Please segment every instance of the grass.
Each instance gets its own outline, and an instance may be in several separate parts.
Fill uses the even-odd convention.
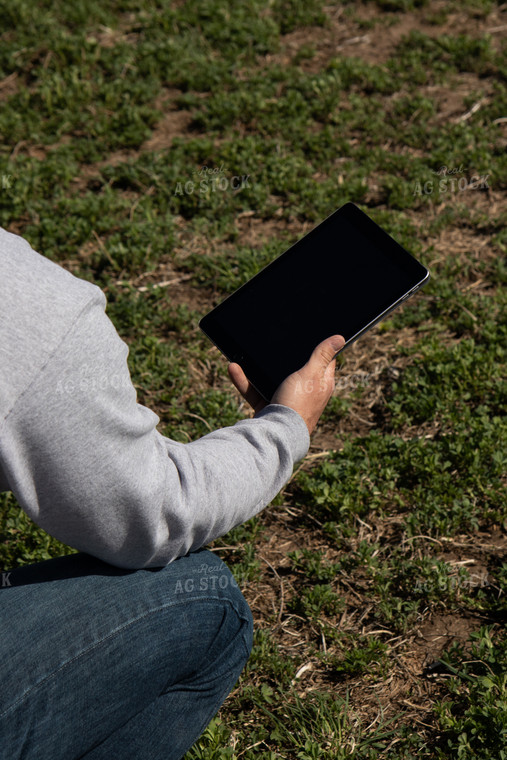
[[[184,443],[248,414],[227,378],[225,362],[197,329],[200,317],[339,205],[354,200],[431,269],[432,279],[421,293],[360,341],[340,361],[336,390],[314,437],[309,455],[268,510],[214,543],[213,548],[228,562],[252,607],[256,624],[254,651],[238,685],[187,759],[423,758],[500,760],[506,757],[507,705],[505,621],[507,592],[505,460],[505,284],[507,159],[505,133],[507,67],[504,6],[494,1],[369,0],[362,3],[293,0],[185,3],[80,0],[73,4],[3,0],[0,54],[0,225],[25,236],[37,250],[106,291],[109,315],[130,349],[129,364],[140,402],[158,412],[161,432]],[[10,494],[0,495],[0,565],[5,569],[73,551],[31,524]]]

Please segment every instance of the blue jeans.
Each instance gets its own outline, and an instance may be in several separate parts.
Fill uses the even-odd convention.
[[[251,612],[227,566],[214,554],[204,549],[178,559],[164,568],[133,570],[118,569],[83,553],[18,568],[0,576],[0,758],[8,760],[173,760],[181,758],[204,730],[234,686],[251,652],[253,623]]]

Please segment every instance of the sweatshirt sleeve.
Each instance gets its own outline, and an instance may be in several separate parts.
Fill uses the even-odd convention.
[[[159,419],[155,413],[138,403],[127,365],[128,349],[104,311],[104,299],[92,298],[36,378],[18,400],[5,421],[0,441],[2,464],[9,486],[26,512],[38,525],[62,542],[122,568],[158,567],[206,544],[258,513],[274,498],[292,474],[294,464],[305,456],[310,442],[305,421],[291,408],[272,403],[254,417],[215,431],[191,443],[179,443],[161,435],[156,429]]]

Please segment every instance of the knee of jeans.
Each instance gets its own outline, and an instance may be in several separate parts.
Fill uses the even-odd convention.
[[[211,593],[220,597],[228,599],[242,623],[242,633],[249,657],[253,644],[253,617],[249,606],[230,568],[218,557],[208,550],[202,549],[193,555],[192,559],[198,579],[192,585],[192,589],[198,588],[204,593]]]
[[[253,616],[250,607],[241,590],[235,580],[230,570],[227,567],[227,572],[230,574],[231,582],[224,593],[241,622],[241,631],[249,657],[253,644],[253,626],[254,628]]]
[[[241,592],[240,593],[243,605],[240,612],[238,613],[242,619],[243,623],[243,630],[245,645],[247,649],[247,658],[249,657],[253,646],[253,629],[254,625],[252,612],[246,600]]]

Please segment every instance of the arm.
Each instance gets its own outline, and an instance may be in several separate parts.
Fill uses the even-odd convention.
[[[128,349],[105,314],[102,300],[91,301],[30,387],[10,413],[2,432],[2,460],[8,481],[19,502],[36,523],[63,542],[120,567],[159,567],[227,532],[265,507],[289,479],[296,461],[304,456],[309,446],[309,427],[295,406],[290,407],[283,392],[268,405],[258,410],[254,418],[209,434],[187,445],[163,437],[156,429],[159,419],[153,412],[138,404],[127,366]]]

